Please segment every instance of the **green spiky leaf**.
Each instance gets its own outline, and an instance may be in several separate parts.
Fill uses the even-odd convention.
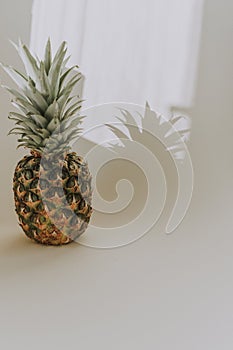
[[[2,63],[0,63],[0,65],[4,70],[18,86],[18,87],[22,89],[26,86],[27,82],[27,78],[24,75],[14,68],[10,66],[6,65],[5,65]]]
[[[45,50],[44,64],[46,73],[48,75],[51,65],[52,59],[51,46],[51,42],[49,37],[48,39]]]
[[[79,112],[81,105],[81,101],[78,96],[71,96],[73,90],[82,77],[80,72],[77,70],[78,66],[67,67],[67,63],[69,59],[66,55],[67,50],[65,41],[61,44],[53,59],[50,40],[48,39],[45,50],[44,56],[44,60],[40,60],[37,56],[32,54],[26,45],[20,41],[18,45],[14,45],[18,52],[23,62],[26,73],[22,73],[12,67],[2,64],[2,67],[6,72],[18,86],[18,90],[5,86],[3,87],[13,95],[12,103],[20,112],[10,112],[9,119],[15,122],[16,126],[9,133],[20,135],[19,142],[20,146],[24,146],[38,150],[42,150],[47,145],[53,149],[59,151],[68,149],[68,143],[80,134],[80,127],[83,117],[80,117]]]

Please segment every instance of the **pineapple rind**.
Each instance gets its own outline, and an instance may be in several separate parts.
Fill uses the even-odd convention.
[[[15,200],[15,208],[19,218],[19,223],[27,236],[32,239],[40,243],[48,245],[58,245],[70,243],[81,235],[86,229],[89,222],[92,211],[91,204],[91,197],[92,193],[91,186],[91,176],[86,163],[82,157],[77,156],[74,152],[66,154],[64,161],[59,160],[59,164],[62,169],[62,174],[60,178],[58,173],[54,167],[42,168],[45,163],[41,160],[41,156],[32,152],[34,154],[26,156],[17,164],[14,176],[14,181],[13,188]],[[57,187],[58,182],[62,183],[62,188]],[[44,174],[41,179],[41,172]]]

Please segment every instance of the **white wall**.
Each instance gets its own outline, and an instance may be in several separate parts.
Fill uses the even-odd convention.
[[[195,185],[192,203],[188,213],[179,228],[170,236],[166,236],[154,229],[142,239],[131,245],[116,250],[95,250],[76,245],[55,249],[32,244],[16,229],[8,232],[0,231],[0,266],[2,283],[1,294],[4,336],[0,340],[6,348],[16,342],[26,348],[65,348],[91,348],[134,350],[140,349],[183,350],[231,350],[233,345],[233,284],[232,280],[233,272],[233,194],[233,102],[233,68],[232,23],[233,0],[206,0],[204,12],[201,48],[196,93],[195,106],[191,112],[193,122],[190,148],[195,174]],[[7,95],[1,91],[1,145],[1,214],[6,221],[13,217],[11,203],[11,180],[15,162],[21,156],[15,150],[15,141],[5,135],[10,126],[6,118],[9,105]],[[17,59],[6,41],[6,37],[16,38],[19,32],[27,41],[29,24],[30,1],[20,1],[20,6],[12,0],[3,2],[5,6],[0,15],[1,35],[1,59],[16,63]]]

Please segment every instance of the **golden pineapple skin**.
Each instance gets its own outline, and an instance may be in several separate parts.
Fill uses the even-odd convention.
[[[47,245],[60,245],[70,243],[80,236],[87,228],[92,213],[91,200],[92,196],[91,181],[91,176],[87,164],[82,157],[78,156],[75,152],[67,153],[63,159],[57,160],[55,163],[48,160],[36,151],[31,151],[31,155],[27,155],[17,164],[14,175],[13,183],[13,187],[15,203],[15,209],[18,215],[20,225],[27,236],[39,243]]]

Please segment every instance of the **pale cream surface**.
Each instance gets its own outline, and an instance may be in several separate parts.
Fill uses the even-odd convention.
[[[12,124],[7,120],[7,112],[10,107],[8,94],[0,90],[1,124],[1,182],[0,277],[0,348],[5,349],[116,349],[127,349],[231,350],[233,343],[233,237],[232,233],[233,219],[233,137],[233,106],[232,102],[233,82],[233,71],[232,22],[233,4],[231,0],[207,0],[205,7],[195,105],[191,111],[192,123],[191,141],[189,147],[194,167],[195,183],[192,201],[186,217],[174,233],[168,237],[162,232],[163,222],[138,241],[122,248],[107,250],[89,248],[76,244],[57,248],[40,246],[27,239],[18,226],[14,212],[11,188],[12,174],[15,164],[24,152],[15,151],[16,140],[5,135]],[[8,37],[15,40],[20,33],[24,40],[29,40],[30,0],[17,1],[1,1],[0,28],[0,50],[1,60],[14,64],[18,62],[13,50],[7,42]]]

